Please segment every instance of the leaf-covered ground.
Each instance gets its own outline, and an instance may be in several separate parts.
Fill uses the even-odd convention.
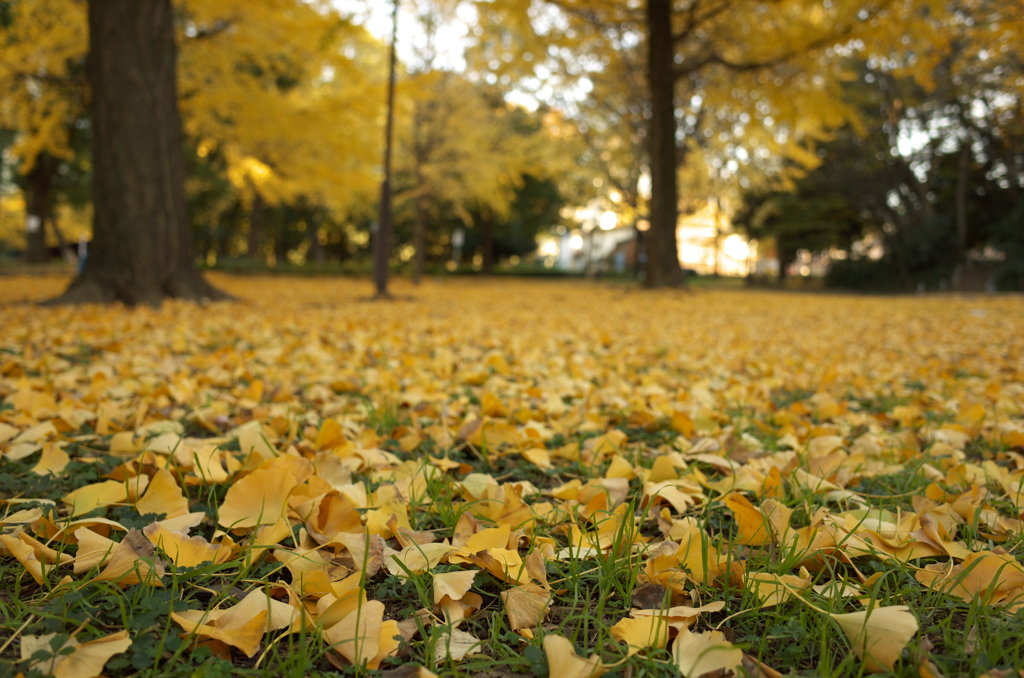
[[[571,283],[437,281],[384,304],[364,300],[370,285],[359,281],[231,278],[214,280],[244,301],[203,306],[168,302],[160,310],[93,307],[48,309],[22,302],[57,294],[66,280],[39,278],[0,278],[0,542],[0,668],[27,676],[312,675],[326,674],[595,676],[600,675],[853,675],[884,671],[906,676],[1008,675],[1024,668],[1024,300],[1017,298],[878,298],[738,292],[655,293]]]

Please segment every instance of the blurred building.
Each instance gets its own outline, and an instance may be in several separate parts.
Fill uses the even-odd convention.
[[[582,209],[579,228],[560,227],[553,235],[544,237],[539,243],[538,258],[547,268],[582,273],[587,271],[624,273],[636,269],[644,256],[642,240],[647,224],[643,220],[637,225],[613,222],[606,211],[595,219],[592,214]],[[701,275],[745,276],[750,272],[773,276],[778,270],[778,262],[770,248],[759,251],[757,242],[750,242],[741,234],[734,231],[726,216],[718,214],[710,204],[705,210],[680,217],[677,233],[680,265]]]

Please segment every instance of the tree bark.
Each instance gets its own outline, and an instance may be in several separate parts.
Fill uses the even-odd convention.
[[[57,159],[45,152],[37,156],[27,176],[27,206],[25,262],[30,263],[44,263],[49,259],[45,235],[45,224],[50,218],[51,205],[50,196],[53,181],[58,165]]]
[[[67,242],[57,222],[55,211],[51,209],[48,222],[51,227],[58,242],[58,247],[61,255],[68,264],[75,265],[77,262],[77,257],[72,248]]]
[[[647,73],[652,108],[648,135],[651,181],[649,248],[645,286],[651,288],[686,286],[679,262],[676,231],[678,210],[677,161],[676,138],[674,52],[672,29],[672,0],[648,0],[646,16],[649,45]]]
[[[494,225],[493,216],[489,214],[481,219],[482,238],[483,242],[482,267],[482,273],[487,274],[492,274],[495,261],[494,232]]]
[[[265,222],[265,204],[262,197],[258,191],[254,191],[254,195],[250,213],[250,224],[247,245],[247,253],[248,257],[261,263],[266,263],[266,259],[263,253],[264,234]]]
[[[310,245],[308,260],[317,265],[322,265],[326,263],[326,259],[324,249],[319,238],[319,232],[322,219],[315,208],[310,210],[307,220],[307,227],[309,231]]]
[[[156,305],[169,296],[195,300],[226,297],[210,286],[195,269],[192,236],[186,210],[181,125],[177,93],[173,6],[171,0],[89,0],[88,11],[90,51],[88,67],[92,95],[93,149],[93,242],[86,266],[65,293],[51,303],[119,302]]]
[[[780,236],[776,236],[776,247],[779,266],[777,286],[781,288],[785,287],[786,281],[788,277],[788,269],[795,259],[795,257],[785,242],[784,238]]]
[[[416,213],[414,225],[413,243],[415,250],[414,260],[413,279],[414,284],[418,285],[421,283],[425,267],[425,255],[427,223],[427,208],[424,198],[417,196],[416,203]],[[422,190],[422,180],[420,186]]]
[[[968,229],[967,210],[968,189],[971,154],[969,141],[964,140],[961,146],[958,159],[958,165],[957,182],[955,192],[955,222],[957,242],[957,251],[958,257],[961,262],[965,261],[967,257]]]
[[[395,95],[397,72],[396,66],[397,62],[396,48],[398,25],[399,0],[393,0],[392,32],[389,59],[389,72],[385,137],[384,172],[381,190],[380,218],[374,243],[374,270],[375,298],[389,298],[388,289],[389,266],[392,243],[392,192],[391,185]]]

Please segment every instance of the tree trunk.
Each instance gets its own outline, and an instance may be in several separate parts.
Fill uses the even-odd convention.
[[[39,154],[27,176],[27,195],[26,241],[25,262],[30,263],[44,263],[49,259],[45,235],[45,224],[49,220],[51,211],[50,196],[53,181],[58,165],[58,160],[45,152]]]
[[[307,220],[307,227],[309,231],[310,242],[309,259],[312,263],[319,265],[325,264],[326,260],[324,249],[319,237],[320,224],[322,220],[315,209],[310,211],[310,214]]]
[[[393,0],[392,31],[389,59],[389,71],[385,139],[384,176],[381,186],[380,218],[374,242],[374,278],[376,298],[385,298],[389,296],[387,288],[389,273],[389,266],[392,243],[392,193],[391,184],[395,97],[397,73],[397,63],[396,48],[398,25],[399,0]]]
[[[263,246],[264,242],[263,238],[265,227],[265,213],[266,207],[261,195],[255,190],[250,213],[250,224],[247,245],[247,253],[248,257],[265,265],[266,259],[263,253]]]
[[[677,127],[674,99],[675,85],[672,25],[672,0],[648,0],[646,17],[649,43],[647,72],[652,108],[648,134],[651,181],[649,248],[645,286],[651,288],[686,285],[679,263],[676,232],[678,205],[676,131]]]
[[[68,264],[73,265],[77,264],[77,258],[72,248],[67,242],[63,235],[56,218],[55,212],[51,209],[48,222],[58,242],[58,247],[61,255]]]
[[[194,300],[227,296],[208,285],[195,268],[191,230],[186,211],[181,125],[177,94],[173,7],[171,0],[89,0],[88,13],[90,51],[88,67],[92,95],[93,151],[93,242],[85,268],[56,303],[115,302],[156,305],[168,296]]]
[[[782,236],[776,236],[776,248],[779,265],[778,278],[776,283],[778,287],[784,288],[788,277],[788,269],[796,257],[790,250]]]
[[[414,226],[414,243],[415,252],[414,259],[413,282],[418,285],[421,283],[425,266],[425,256],[427,221],[427,209],[423,197],[418,197],[416,201],[416,214]]]
[[[481,223],[483,245],[482,268],[482,273],[490,275],[493,271],[495,260],[494,233],[494,225],[493,216],[489,214],[482,218]]]
[[[962,262],[966,260],[967,254],[968,231],[967,206],[970,161],[971,157],[969,141],[964,140],[959,151],[957,182],[955,192],[955,221],[957,241],[958,259]]]

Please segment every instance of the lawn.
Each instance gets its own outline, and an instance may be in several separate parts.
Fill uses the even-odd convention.
[[[692,292],[643,292],[621,285],[572,281],[434,280],[417,289],[398,282],[394,301],[371,302],[369,282],[328,278],[212,277],[241,301],[200,306],[39,308],[27,302],[58,294],[65,277],[0,277],[0,674],[65,677],[234,675],[547,676],[777,675],[1024,676],[1024,299],[1017,297],[868,297],[698,289]]]

